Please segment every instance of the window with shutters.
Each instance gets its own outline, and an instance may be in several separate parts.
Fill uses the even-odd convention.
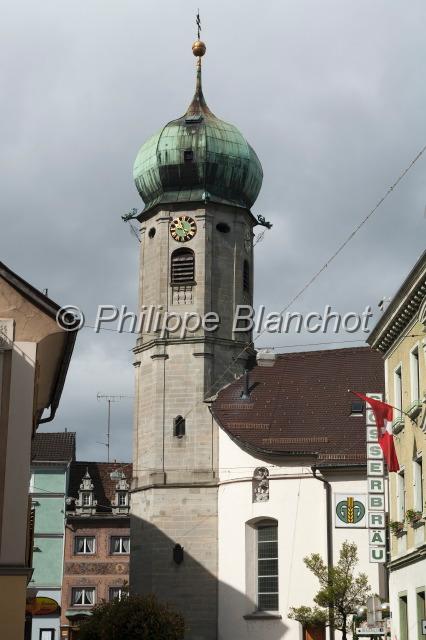
[[[193,250],[182,248],[174,251],[171,257],[171,285],[178,285],[195,284],[195,259]]]

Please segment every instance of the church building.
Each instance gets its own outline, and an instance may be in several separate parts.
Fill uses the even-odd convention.
[[[251,332],[236,332],[232,322],[237,306],[253,304],[253,228],[260,223],[251,210],[259,193],[263,175],[258,156],[237,128],[215,117],[207,105],[202,91],[201,60],[207,47],[198,39],[192,47],[197,60],[195,94],[185,114],[165,125],[141,147],[134,165],[134,180],[145,205],[137,220],[141,223],[139,310],[145,313],[154,308],[161,314],[174,314],[175,318],[219,316],[215,331],[202,322],[183,333],[155,323],[143,323],[134,349],[135,385],[135,411],[131,521],[130,591],[142,594],[153,593],[184,613],[188,640],[301,639],[300,624],[288,618],[289,606],[310,605],[317,586],[301,560],[310,553],[319,552],[330,561],[344,539],[355,539],[359,545],[360,569],[368,572],[373,592],[385,594],[382,567],[368,563],[368,532],[365,527],[366,459],[364,407],[353,409],[347,388],[366,392],[384,392],[381,357],[365,348],[279,355],[255,353]],[[345,503],[356,494],[360,520],[345,532]],[[333,512],[338,498],[340,518]]]

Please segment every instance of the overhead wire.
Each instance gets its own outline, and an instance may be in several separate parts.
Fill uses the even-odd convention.
[[[328,259],[313,275],[297,293],[290,300],[279,313],[281,317],[303,294],[318,278],[338,256],[367,222],[381,206],[426,151],[426,145],[425,144],[416,155],[370,211],[364,217]],[[262,336],[266,330],[265,327],[256,337],[252,342],[247,343],[245,347],[234,357],[230,364],[207,390],[204,399],[208,398],[211,394],[214,388],[232,371],[235,364],[241,356],[251,348],[252,344]],[[184,418],[188,417],[201,401],[198,401],[186,412]]]
[[[278,314],[282,316],[313,284],[329,266],[342,252],[387,199],[393,192],[426,151],[426,146],[425,144],[398,177],[389,187],[384,194],[375,205],[362,219],[342,242],[326,261],[322,265],[296,293]],[[184,418],[188,417],[197,406],[207,398],[212,395],[213,391],[218,385],[228,374],[234,370],[234,365],[248,350],[252,349],[252,345],[266,332],[266,327],[251,341],[246,343],[244,347],[224,370],[221,374],[210,386],[204,394],[204,399],[198,401],[185,413]],[[305,344],[297,346],[314,346],[314,344]],[[354,340],[354,342],[361,342],[361,340]],[[350,341],[341,341],[342,344]],[[334,340],[327,343],[332,344]],[[103,328],[107,330],[115,330]]]

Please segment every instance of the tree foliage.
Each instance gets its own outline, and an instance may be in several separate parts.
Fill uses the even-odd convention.
[[[303,627],[312,626],[318,626],[326,624],[328,620],[328,612],[325,610],[317,606],[313,607],[303,606],[298,607],[291,607],[290,609],[289,618],[294,619],[301,623]]]
[[[184,620],[181,614],[162,604],[153,596],[131,596],[116,599],[111,602],[103,602],[94,607],[92,617],[81,624],[80,640],[183,640],[185,628]]]
[[[341,631],[345,640],[352,616],[358,608],[364,605],[370,592],[367,575],[363,573],[355,575],[354,571],[358,561],[357,544],[345,541],[340,549],[338,563],[329,568],[319,554],[312,554],[304,559],[305,566],[315,575],[319,582],[320,588],[314,599],[317,607],[300,607],[291,609],[290,617],[297,620],[303,624],[317,624],[322,621],[326,621],[329,625]]]

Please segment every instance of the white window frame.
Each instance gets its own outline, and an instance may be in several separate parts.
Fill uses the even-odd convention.
[[[402,417],[403,405],[403,380],[402,376],[403,372],[402,363],[399,363],[397,367],[394,370],[394,404],[399,414],[395,417]]]
[[[85,491],[83,492],[82,493],[82,506],[85,507],[92,506],[92,493],[89,491]],[[86,498],[88,499],[87,504],[86,502]]]
[[[94,555],[96,552],[96,536],[90,535],[77,535],[74,539],[74,554],[77,555]],[[83,538],[84,542],[84,546],[85,550],[83,551],[78,551],[77,548],[78,540]],[[88,538],[93,539],[93,551],[87,551],[87,539],[90,539]]]
[[[130,552],[130,536],[128,535],[112,535],[110,539],[110,555],[128,555]],[[114,541],[117,539],[121,540],[120,541],[120,550],[118,551],[114,551],[113,547],[114,545]],[[128,541],[129,546],[129,550],[124,552],[123,547],[123,539],[127,539]]]
[[[420,396],[421,392],[420,387],[420,346],[418,342],[410,351],[410,375],[411,397],[411,403],[418,402],[421,400]]]
[[[108,591],[109,597],[109,602],[113,601],[114,599],[118,597],[119,600],[121,600],[123,596],[123,595],[127,593],[127,591],[124,586],[110,586]],[[119,591],[118,595],[113,597],[112,598],[111,592],[113,591]]]
[[[423,483],[424,478],[423,461],[422,452],[418,451],[413,461],[413,486],[414,490],[413,492],[414,502],[413,506],[414,510],[423,513],[425,510],[424,498]]]
[[[278,537],[278,520],[266,518],[259,521],[256,525],[256,590],[256,604],[257,610],[268,612],[268,611],[275,612],[279,611],[279,565],[278,567],[279,560]],[[259,595],[264,594],[268,592],[260,592],[259,587],[259,577],[258,572],[259,560],[261,560],[259,553],[259,530],[264,527],[272,527],[272,526],[276,528],[277,532],[277,556],[273,558],[263,558],[263,560],[277,560],[277,572],[276,576],[262,576],[265,577],[276,577],[278,584],[278,592],[270,592],[277,595],[277,608],[271,609],[259,608]]]
[[[71,594],[71,602],[72,606],[82,607],[93,606],[96,604],[96,587],[78,586],[74,586],[76,587],[72,587]],[[82,598],[83,602],[80,604],[74,603],[74,594],[76,590],[82,590]],[[84,602],[86,595],[85,593],[89,591],[93,592],[93,603],[88,603]]]
[[[128,506],[128,492],[123,490],[119,490],[117,493],[117,506],[121,507],[126,506]],[[121,498],[125,499],[123,503],[119,502]]]
[[[401,468],[397,473],[397,520],[401,522],[405,522],[406,498],[406,481],[405,468],[401,466]]]

